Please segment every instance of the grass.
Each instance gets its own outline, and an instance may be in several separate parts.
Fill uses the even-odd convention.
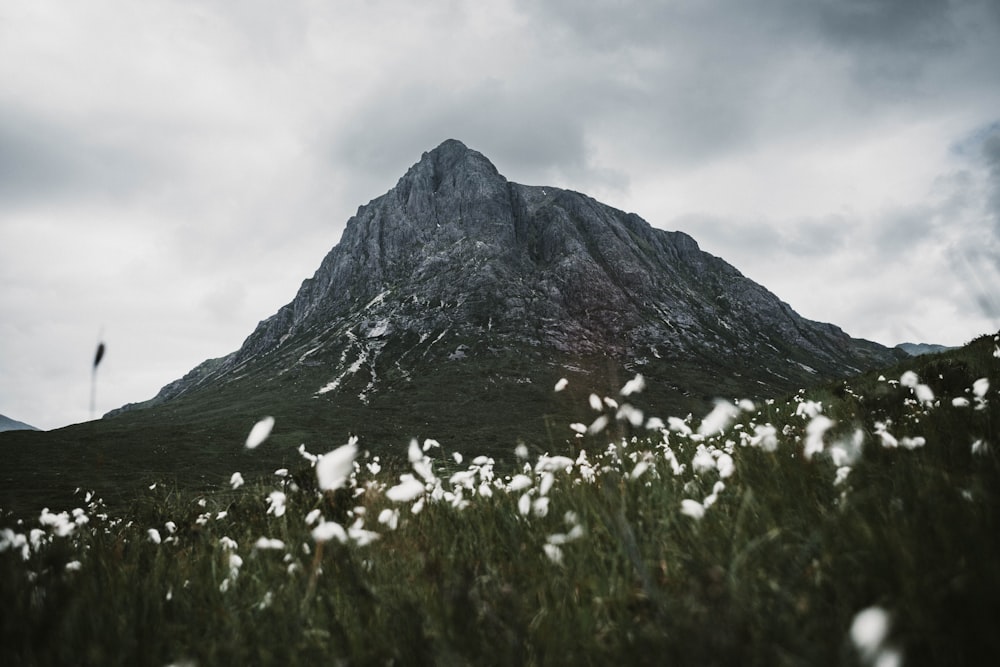
[[[287,475],[253,475],[238,489],[220,483],[210,492],[163,480],[111,509],[81,490],[65,516],[7,517],[0,541],[0,661],[4,664],[533,664],[864,665],[901,655],[907,664],[987,664],[1000,650],[994,619],[1000,618],[1000,366],[994,337],[985,337],[960,350],[753,406],[729,407],[725,427],[698,434],[701,418],[667,420],[664,429],[633,426],[604,401],[600,411],[581,405],[584,425],[606,415],[608,428],[573,439],[567,460],[551,457],[538,446],[495,460],[428,444],[393,457],[361,451],[343,488],[322,492],[311,462],[297,457]],[[866,652],[851,639],[851,627],[870,609],[887,615],[890,630]],[[394,503],[405,475],[421,480],[416,496]],[[318,541],[314,529],[337,522],[346,538]],[[822,425],[821,452],[806,456],[806,444]],[[267,510],[274,491],[285,494],[284,513]],[[260,537],[282,541],[279,548],[256,547]],[[934,401],[920,402],[918,384],[934,393]],[[638,397],[610,396],[619,405]]]

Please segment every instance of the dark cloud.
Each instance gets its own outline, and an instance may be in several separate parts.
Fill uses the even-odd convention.
[[[1000,239],[1000,122],[989,125],[982,141],[982,156],[989,170],[991,178],[991,203],[994,222],[994,231]]]
[[[145,151],[143,146],[117,145],[102,134],[100,130],[82,123],[53,122],[10,107],[0,106],[0,202],[7,206],[52,202],[80,196],[128,197],[154,181],[166,178],[166,166]]]
[[[958,39],[953,15],[963,3],[946,0],[827,0],[811,4],[821,33],[833,41],[849,48],[861,48],[868,52],[888,52],[937,53],[954,45]]]
[[[547,26],[554,43],[576,53],[590,74],[588,84],[596,97],[608,95],[618,101],[605,112],[599,103],[588,108],[616,131],[620,140],[656,153],[660,160],[683,162],[714,159],[790,137],[831,136],[856,131],[858,120],[895,119],[899,106],[916,102],[928,105],[949,104],[954,96],[983,85],[984,76],[1000,86],[1000,40],[996,39],[998,14],[981,1],[913,0],[826,0],[804,3],[797,0],[766,0],[762,2],[648,2],[644,0],[577,2],[556,0],[542,3],[525,2],[520,6],[536,21]]]

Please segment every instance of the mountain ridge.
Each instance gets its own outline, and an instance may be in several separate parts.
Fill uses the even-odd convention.
[[[24,509],[36,503],[72,502],[78,488],[98,490],[107,501],[129,503],[136,488],[164,482],[197,489],[224,486],[233,473],[268,476],[276,469],[302,466],[300,447],[319,454],[358,436],[364,455],[403,461],[411,438],[433,438],[446,451],[511,459],[518,443],[535,453],[572,454],[624,437],[645,436],[658,421],[641,418],[708,414],[717,399],[774,399],[901,360],[906,353],[850,337],[836,326],[803,319],[786,303],[718,257],[703,252],[688,234],[655,229],[642,219],[570,190],[509,183],[484,156],[455,141],[423,155],[388,192],[359,207],[338,241],[288,303],[260,322],[233,353],[203,362],[143,403],[123,406],[100,419],[45,432],[18,431],[0,434],[6,466],[0,472],[0,502]],[[595,424],[592,394],[630,403],[627,418],[608,421],[605,432],[580,440],[575,424]],[[245,449],[246,435],[264,415],[275,418],[266,446]],[[619,390],[638,373],[646,379],[644,391],[624,398]]]
[[[407,363],[418,355],[442,363],[500,351],[551,350],[556,356],[605,356],[636,372],[686,363],[712,374],[750,367],[764,394],[792,390],[804,380],[844,376],[898,358],[898,351],[848,336],[837,326],[803,319],[789,305],[721,259],[703,251],[689,234],[659,230],[634,213],[625,213],[572,190],[508,182],[485,156],[456,140],[447,140],[410,167],[391,190],[360,207],[312,277],[304,280],[292,301],[258,324],[239,349],[224,357],[204,362],[146,402],[121,407],[105,416],[164,403],[196,390],[264,371],[268,382],[308,365],[328,368],[327,379],[311,391],[313,398],[342,390],[361,375],[360,401],[382,389],[379,381],[413,378]],[[429,349],[441,341],[450,346],[442,355]]]
[[[0,414],[0,432],[15,430],[24,430],[37,431],[41,430],[36,427]]]

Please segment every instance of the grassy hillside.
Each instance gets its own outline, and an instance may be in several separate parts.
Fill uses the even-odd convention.
[[[1000,610],[1000,337],[989,336],[948,354],[920,357],[897,367],[768,402],[721,403],[709,414],[653,421],[621,406],[649,393],[592,397],[573,380],[559,396],[581,403],[573,451],[565,458],[544,451],[545,437],[499,461],[458,443],[415,442],[398,465],[351,446],[316,464],[297,453],[285,473],[254,476],[242,465],[282,445],[270,439],[251,453],[228,441],[232,465],[213,491],[193,490],[170,479],[134,496],[128,508],[109,509],[83,489],[63,514],[46,511],[19,522],[9,517],[0,536],[0,661],[4,664],[313,664],[742,664],[783,665],[990,664],[1000,649],[994,626]],[[346,442],[347,435],[307,450],[320,454]],[[244,485],[226,483],[236,471],[248,480]]]
[[[615,361],[603,357],[558,356],[529,347],[518,351],[474,350],[466,360],[421,359],[417,371],[378,367],[377,390],[371,391],[368,371],[346,377],[337,391],[317,395],[317,390],[329,382],[334,361],[288,367],[279,359],[242,378],[193,392],[151,407],[53,431],[0,433],[0,508],[36,513],[40,507],[68,504],[76,488],[92,489],[113,506],[127,504],[138,491],[159,479],[189,490],[209,489],[227,479],[233,468],[258,475],[299,462],[299,444],[320,452],[353,434],[360,437],[366,449],[385,458],[401,457],[410,438],[437,438],[445,444],[510,462],[517,442],[554,453],[570,453],[573,433],[567,426],[586,417],[588,392],[613,393],[632,376]],[[641,408],[663,414],[700,414],[708,410],[714,397],[736,395],[750,387],[774,395],[773,378],[763,373],[760,383],[752,368],[735,369],[725,376],[706,362],[663,360],[669,372],[643,367],[651,386],[634,400]],[[268,448],[246,453],[241,446],[252,424],[267,414],[277,420]],[[555,393],[551,389],[561,376],[571,380],[565,392]],[[365,403],[357,396],[366,391]]]

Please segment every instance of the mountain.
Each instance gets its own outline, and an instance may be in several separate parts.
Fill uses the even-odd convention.
[[[40,430],[35,427],[19,421],[10,418],[0,414],[0,432],[19,430],[30,430],[35,431]]]
[[[448,380],[459,380],[459,369],[475,367],[482,387],[536,383],[549,387],[559,376],[574,373],[597,390],[608,391],[608,366],[621,382],[635,371],[668,384],[679,406],[716,395],[765,396],[789,391],[818,380],[848,375],[899,358],[899,353],[867,341],[853,339],[833,325],[804,320],[778,298],[722,260],[702,251],[688,234],[658,230],[634,214],[621,212],[574,191],[509,183],[485,156],[452,139],[426,154],[385,194],[360,208],[312,278],[305,281],[292,301],[260,324],[237,351],[223,358],[207,361],[142,405],[125,406],[124,411],[167,404],[183,396],[252,380],[261,391],[282,387],[308,400],[376,404],[386,397],[432,382],[441,401],[471,398]]]
[[[451,451],[509,457],[519,440],[537,451],[567,451],[576,446],[573,422],[591,423],[597,414],[588,406],[590,392],[622,400],[618,390],[638,372],[647,379],[647,390],[627,398],[634,407],[661,418],[707,413],[716,397],[765,399],[897,361],[905,353],[851,337],[836,326],[810,321],[726,262],[701,250],[688,234],[658,230],[640,218],[570,190],[514,184],[503,177],[485,156],[451,139],[421,157],[388,192],[357,209],[337,243],[289,303],[261,322],[234,353],[204,362],[144,403],[126,405],[98,420],[49,432],[0,435],[0,503],[54,502],[47,490],[89,488],[126,501],[137,483],[170,479],[179,484],[223,484],[232,472],[264,473],[301,463],[298,446],[321,453],[357,434],[371,455],[404,452],[411,437],[434,438]],[[267,414],[276,422],[267,444],[249,452],[241,446],[254,423]],[[632,425],[620,422],[607,437],[630,434]],[[561,377],[569,380],[564,392],[552,390]]]
[[[957,348],[937,344],[921,343],[915,343],[905,342],[894,346],[911,356],[919,356],[929,354],[934,354],[951,350]]]

